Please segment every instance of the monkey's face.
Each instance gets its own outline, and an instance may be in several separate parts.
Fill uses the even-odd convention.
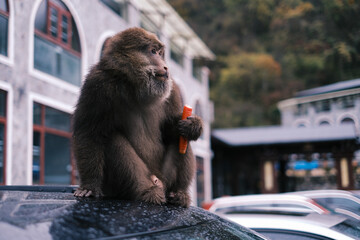
[[[169,75],[168,68],[165,62],[164,57],[164,47],[162,46],[151,44],[145,51],[145,56],[148,61],[147,66],[145,66],[146,72],[147,77],[143,79],[145,86],[144,90],[147,91],[147,95],[154,98],[158,97],[161,99],[166,99],[170,94],[172,86],[172,81]]]
[[[131,28],[120,33],[111,38],[109,45],[105,48],[104,57],[105,61],[111,64],[110,68],[116,71],[120,71],[123,75],[127,76],[125,80],[126,84],[130,86],[132,92],[135,90],[133,97],[142,103],[151,102],[154,100],[164,100],[170,95],[172,87],[172,81],[169,75],[168,68],[164,59],[164,45],[155,35],[140,28]]]

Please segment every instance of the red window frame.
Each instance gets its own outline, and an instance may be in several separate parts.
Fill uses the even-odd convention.
[[[47,9],[46,29],[46,33],[43,32],[37,29],[35,29],[35,34],[53,43],[62,47],[74,55],[78,57],[82,57],[81,56],[80,52],[76,51],[77,50],[72,49],[72,33],[73,35],[72,28],[72,17],[71,13],[62,7],[58,5],[57,5],[50,0],[48,0]],[[52,9],[56,10],[58,14],[57,17],[57,35],[56,37],[52,36],[51,31],[51,9]],[[64,33],[62,25],[62,17],[64,16],[68,19],[67,32],[67,43],[63,42],[62,39],[62,34]]]
[[[7,12],[0,9],[0,14],[5,16],[8,17],[9,17],[9,5],[8,0],[5,0],[5,3],[7,7]]]
[[[5,94],[5,116],[0,116],[0,124],[2,124],[4,125],[4,129],[3,150],[3,182],[0,182],[0,185],[5,185],[6,183],[6,171],[7,163],[6,165],[7,159],[6,160],[7,146],[7,109],[7,92],[3,90],[0,90],[0,92],[4,92]]]
[[[41,121],[40,125],[33,123],[33,132],[38,132],[40,135],[40,166],[39,177],[40,175],[39,184],[44,186],[45,182],[45,134],[48,133],[59,136],[67,138],[71,140],[71,136],[72,136],[71,132],[69,132],[52,128],[48,127],[45,126],[45,112],[47,107],[51,108],[47,106],[39,103],[33,103],[35,104],[39,104],[41,107]],[[71,150],[70,152],[70,163],[72,167],[71,176],[71,181],[70,179],[71,184],[76,184],[75,163],[74,158]]]

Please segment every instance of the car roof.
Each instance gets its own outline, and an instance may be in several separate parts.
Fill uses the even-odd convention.
[[[306,232],[328,237],[332,239],[340,239],[344,240],[349,239],[354,239],[340,232],[331,229],[332,227],[345,221],[346,221],[346,217],[341,216],[337,215],[327,215],[311,214],[304,216],[286,216],[282,215],[260,214],[218,214],[221,216],[242,225],[255,230],[259,229],[266,230],[266,229],[287,230],[303,232]]]
[[[118,239],[129,238],[142,238],[151,234],[160,234],[174,231],[178,232],[195,231],[199,234],[214,234],[228,228],[232,231],[243,233],[246,238],[253,239],[261,239],[257,233],[227,221],[215,215],[196,207],[185,208],[168,205],[155,205],[142,202],[119,200],[107,198],[77,198],[73,196],[74,187],[26,187],[0,186],[0,231],[2,237],[14,239],[28,238],[45,239],[50,239],[55,236],[59,239],[83,239],[102,238],[106,239],[114,237]]]
[[[212,205],[208,210],[214,212],[223,208],[227,208],[231,207],[240,206],[260,204],[292,204],[301,206],[305,206],[320,214],[325,213],[329,213],[329,211],[323,207],[316,203],[311,199],[305,196],[298,195],[282,194],[257,194],[253,195],[249,195],[235,196],[224,197],[218,198],[214,200]]]
[[[297,195],[309,197],[341,197],[349,199],[359,203],[360,205],[360,198],[355,194],[351,192],[343,190],[308,190],[310,191],[305,191],[289,192],[285,194],[293,195]]]

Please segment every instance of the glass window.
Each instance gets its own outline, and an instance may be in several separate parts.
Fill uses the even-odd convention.
[[[159,26],[156,25],[147,15],[143,14],[141,14],[141,16],[140,27],[143,28],[148,31],[153,33],[157,35],[158,38],[160,38]]]
[[[7,56],[8,54],[8,27],[9,11],[8,4],[7,0],[0,0],[0,54],[3,55]]]
[[[4,139],[5,133],[5,128],[4,124],[0,123],[0,184],[3,183],[4,183],[5,168],[4,164],[5,166],[4,145],[5,137]]]
[[[39,184],[40,182],[40,132],[34,132],[33,135],[33,184]]]
[[[0,90],[0,185],[5,183],[6,163],[6,158],[5,154],[6,148],[6,103],[7,95],[5,91]]]
[[[114,12],[121,17],[126,20],[127,20],[127,8],[126,1],[122,1],[108,0],[101,0],[101,2],[102,2]]]
[[[63,80],[74,85],[79,86],[81,85],[81,61],[80,40],[76,26],[67,7],[60,0],[44,0],[39,7],[35,21],[34,57],[34,68]]]
[[[100,57],[101,59],[104,53],[105,48],[108,43],[110,38],[107,38],[104,42],[104,43],[101,49]]]
[[[195,107],[195,114],[203,119],[204,119],[202,112],[201,106],[199,102],[200,101],[197,101]],[[204,139],[205,138],[204,133],[204,131],[203,131],[200,137],[200,139]]]
[[[343,118],[345,119],[341,120],[341,124],[351,124],[355,125],[355,123],[353,119],[351,118]]]
[[[180,47],[173,43],[171,43],[170,46],[170,55],[171,59],[177,63],[181,66],[183,67],[184,61],[184,56],[182,52],[183,52]]]
[[[41,105],[36,103],[33,106],[33,123],[39,125],[41,124]]]
[[[315,102],[314,105],[316,113],[323,112],[327,112],[331,110],[331,107],[330,100],[323,100],[321,101]]]
[[[194,78],[200,81],[202,80],[202,65],[200,60],[198,59],[193,59],[192,62],[192,73]]]
[[[57,25],[58,17],[58,12],[55,8],[51,7],[50,8],[50,33],[53,37],[57,38],[58,34],[58,26],[57,28],[58,24]]]
[[[308,104],[298,104],[296,109],[295,112],[295,116],[303,116],[308,114]]]
[[[285,177],[286,181],[281,182],[283,192],[299,191],[303,190],[328,189],[337,189],[337,176],[336,161],[332,153],[323,152],[325,153],[313,153],[307,154],[299,153],[295,153],[288,155],[288,160],[284,169]]]
[[[58,110],[51,108],[47,107],[46,109],[45,116],[45,126],[48,127],[69,132],[70,132],[70,115],[64,113]]]
[[[205,188],[204,169],[204,159],[201,157],[196,157],[197,170],[196,174],[197,194],[197,205],[200,206],[204,202],[205,198]]]
[[[0,0],[0,11],[6,13],[10,12],[9,11],[8,5],[8,1],[6,0]]]
[[[58,136],[54,134],[45,134],[45,167],[44,171],[45,177],[45,184],[71,184],[71,170],[72,170],[70,158],[70,138]]]
[[[341,107],[345,109],[349,108],[353,108],[355,105],[355,100],[354,96],[346,96],[340,99],[341,103]]]
[[[75,180],[73,177],[73,170],[70,146],[71,135],[70,128],[70,121],[71,115],[49,107],[35,103],[34,102],[33,113],[34,124],[33,143],[33,184],[74,184]]]
[[[0,91],[0,115],[1,117],[5,117],[6,115],[6,93],[4,91]]]

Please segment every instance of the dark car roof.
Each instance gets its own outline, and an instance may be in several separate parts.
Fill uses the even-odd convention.
[[[155,205],[142,202],[118,200],[114,199],[76,198],[72,195],[73,187],[59,188],[55,187],[14,187],[0,186],[0,239],[27,239],[106,239],[184,239],[196,237],[196,239],[262,239],[256,233],[222,219],[215,215],[196,207],[184,208],[167,205]]]

